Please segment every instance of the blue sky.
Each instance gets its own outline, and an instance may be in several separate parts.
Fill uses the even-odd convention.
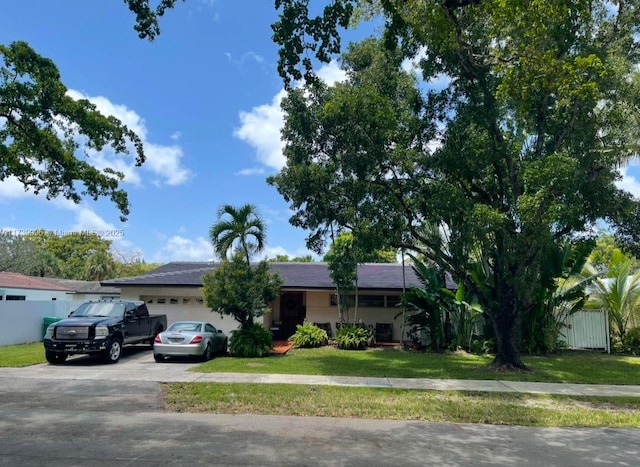
[[[15,40],[25,40],[41,55],[51,58],[59,67],[63,81],[73,96],[90,98],[102,112],[114,114],[144,138],[147,161],[141,168],[133,168],[133,158],[119,159],[116,167],[127,174],[124,185],[132,205],[128,222],[120,223],[118,210],[107,200],[86,200],[79,206],[60,198],[52,201],[27,191],[13,179],[0,182],[0,229],[15,229],[21,233],[40,228],[60,233],[93,230],[106,233],[114,248],[123,252],[138,251],[147,262],[207,260],[213,258],[208,233],[220,204],[255,204],[268,225],[266,255],[287,254],[294,257],[311,253],[305,249],[305,232],[288,225],[288,206],[275,189],[267,185],[265,178],[283,166],[279,130],[282,122],[279,101],[283,94],[282,80],[277,73],[277,47],[271,40],[270,24],[278,18],[272,0],[190,0],[180,3],[161,20],[162,34],[153,43],[139,39],[133,29],[134,18],[122,1],[112,0],[26,0],[5,3],[0,20],[0,43],[7,44]],[[107,151],[91,158],[97,166],[113,165],[114,156]],[[338,70],[334,65],[326,69],[325,75]]]
[[[278,171],[284,163],[279,132],[282,122],[279,100],[283,95],[282,81],[276,71],[277,47],[271,40],[271,24],[277,17],[272,0],[189,0],[180,3],[161,20],[162,34],[153,42],[139,39],[133,29],[134,17],[120,0],[24,0],[4,3],[0,23],[0,44],[25,39],[40,54],[54,60],[71,95],[90,98],[101,111],[117,116],[144,138],[147,160],[142,168],[134,168],[132,158],[118,159],[115,167],[127,174],[123,187],[128,191],[132,206],[128,222],[120,223],[118,210],[107,200],[85,200],[80,206],[60,198],[48,202],[44,196],[36,196],[11,179],[0,182],[0,230],[14,229],[21,233],[41,228],[61,234],[88,230],[106,233],[116,250],[129,254],[137,252],[148,262],[209,260],[213,257],[208,235],[220,204],[255,204],[268,226],[266,255],[306,255],[305,232],[288,225],[288,206],[274,188],[266,185],[265,177]],[[637,166],[625,168],[623,186],[638,196]],[[97,166],[114,165],[114,157],[108,151],[91,157]],[[320,75],[331,81],[341,76],[336,64],[325,67]]]

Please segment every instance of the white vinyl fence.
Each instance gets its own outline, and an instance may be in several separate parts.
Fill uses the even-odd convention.
[[[64,318],[82,302],[68,301],[35,300],[31,301],[0,301],[0,346],[26,343],[40,341],[43,337],[43,322],[45,317],[51,317]]]
[[[578,349],[602,349],[609,353],[610,351],[609,326],[607,312],[603,310],[582,310],[567,317],[565,322],[566,326],[564,329],[566,343],[569,348]]]

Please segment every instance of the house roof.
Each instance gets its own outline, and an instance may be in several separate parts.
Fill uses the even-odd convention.
[[[133,286],[169,286],[178,287],[183,286],[202,287],[202,275],[215,269],[218,263],[206,262],[171,262],[140,276],[102,281],[103,285],[120,287]],[[318,262],[274,262],[269,264],[271,272],[277,272],[283,280],[283,289],[334,289],[327,264]],[[371,263],[358,266],[358,288],[362,290],[370,289],[397,290],[402,290],[403,287],[422,286],[411,266],[405,266],[404,282],[403,277],[402,265],[393,263]],[[447,288],[455,289],[456,285],[448,274],[447,277]]]
[[[50,283],[42,278],[38,278],[24,275],[22,274],[10,272],[0,272],[0,287],[6,288],[27,289],[40,290],[59,291],[70,292],[73,290],[63,285]]]
[[[65,287],[77,293],[86,294],[120,295],[120,290],[118,287],[104,286],[98,281],[87,281],[44,277],[42,277],[41,279],[50,283]]]

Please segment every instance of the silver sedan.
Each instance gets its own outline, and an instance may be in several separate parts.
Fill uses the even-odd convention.
[[[191,321],[178,321],[170,325],[167,330],[157,335],[154,340],[153,350],[155,361],[159,362],[163,361],[165,357],[198,357],[205,361],[210,360],[214,354],[224,354],[227,350],[227,337],[221,330],[217,330],[214,326],[207,322]]]

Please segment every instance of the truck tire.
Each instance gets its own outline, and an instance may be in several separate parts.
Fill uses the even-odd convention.
[[[156,336],[162,332],[163,332],[163,328],[162,326],[158,326],[154,332],[149,342],[150,342],[150,347],[152,351],[154,346]]]
[[[58,365],[56,364],[61,364],[66,360],[68,355],[65,353],[60,353],[47,350],[46,349],[45,354],[46,360],[51,364]]]
[[[114,338],[110,343],[103,355],[103,360],[107,363],[113,364],[118,362],[122,353],[122,341],[118,338]]]

